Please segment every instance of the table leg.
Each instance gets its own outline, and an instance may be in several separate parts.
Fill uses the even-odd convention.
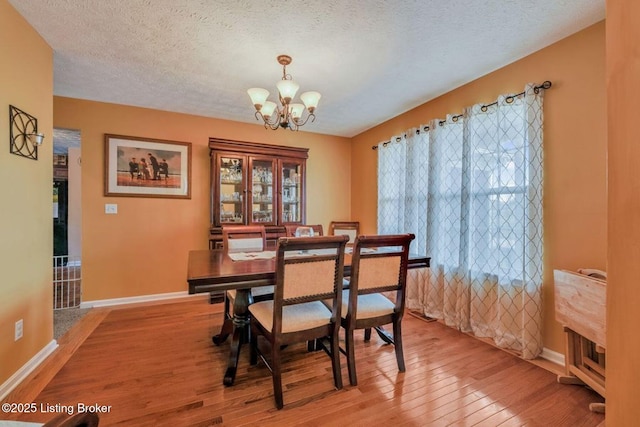
[[[242,344],[248,342],[249,327],[250,321],[248,307],[251,293],[249,289],[238,289],[234,303],[233,332],[231,342],[227,369],[224,376],[223,385],[228,386],[233,385],[235,379],[240,351]]]
[[[228,317],[225,314],[225,318],[219,334],[214,335],[212,338],[213,343],[218,346],[225,342],[229,335],[233,334],[233,323],[232,318]]]

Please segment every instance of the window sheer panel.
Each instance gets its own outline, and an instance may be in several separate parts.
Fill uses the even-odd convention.
[[[522,295],[523,305],[523,310],[522,314],[524,327],[522,334],[524,348],[522,357],[533,358],[540,354],[543,348],[542,341],[542,294],[544,242],[543,223],[543,107],[544,91],[535,92],[535,85],[529,84],[525,89],[526,139],[527,171],[529,185],[527,189],[526,224],[526,243],[524,247],[524,253],[523,268],[525,272]]]
[[[415,240],[411,243],[411,252],[423,255],[426,254],[426,234],[427,230],[426,215],[428,199],[428,168],[423,166],[429,164],[429,152],[428,148],[429,140],[429,133],[424,131],[419,132],[418,129],[412,129],[407,133],[406,140],[407,163],[406,172],[405,203],[404,222],[402,229],[398,233],[412,233],[416,236]]]
[[[495,274],[502,283],[507,283],[514,279],[522,279],[523,242],[525,235],[524,229],[525,201],[524,195],[527,187],[524,151],[525,131],[522,99],[516,99],[509,105],[501,96],[497,106],[491,107],[484,113],[479,106],[473,107],[468,122],[471,157],[470,165],[471,171],[470,239],[469,268],[475,275],[484,274]]]
[[[411,253],[426,254],[426,216],[428,184],[428,169],[421,166],[428,164],[428,132],[417,133],[417,129],[410,129],[406,135],[394,138],[386,147],[379,143],[378,150],[378,234],[391,234],[414,233],[416,237],[411,246]]]
[[[438,120],[433,120],[430,135],[429,156],[431,160],[428,165],[429,173],[428,201],[426,214],[427,228],[427,252],[437,263],[441,263],[449,269],[456,269],[463,266],[463,260],[462,255],[464,247],[462,232],[463,199],[462,184],[463,148],[462,144],[463,127],[461,122],[453,122],[441,127]]]
[[[541,336],[541,307],[540,290],[542,276],[530,282],[533,293],[527,291],[524,285],[527,281],[527,250],[533,247],[535,255],[533,271],[542,271],[542,234],[531,236],[530,229],[541,229],[542,217],[530,216],[528,211],[541,212],[541,200],[532,200],[527,196],[535,187],[534,194],[541,194],[542,180],[530,182],[532,174],[542,178],[542,159],[531,158],[532,151],[541,152],[542,144],[541,121],[533,124],[534,136],[540,140],[535,142],[529,132],[531,127],[528,121],[530,107],[525,96],[508,103],[505,97],[500,97],[497,104],[484,112],[477,106],[473,107],[468,119],[469,137],[472,156],[470,164],[472,170],[470,218],[469,277],[471,284],[472,328],[475,335],[493,337],[497,345],[522,352],[523,357],[532,358],[538,355],[542,349]],[[541,102],[537,110],[541,114]],[[531,207],[537,203],[540,207]]]
[[[403,137],[401,142],[397,142],[394,137],[391,142],[386,147],[379,143],[378,170],[378,222],[377,226],[379,234],[399,234],[404,221],[405,180],[406,174],[406,145]]]

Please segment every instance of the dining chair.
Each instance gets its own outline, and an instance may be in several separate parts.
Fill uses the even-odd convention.
[[[272,373],[274,396],[277,409],[283,408],[281,350],[286,346],[294,343],[314,340],[326,337],[329,341],[329,349],[323,339],[320,344],[331,357],[335,389],[342,389],[339,344],[338,340],[342,299],[342,284],[344,261],[344,250],[347,240],[346,236],[320,237],[280,238],[277,243],[274,297],[272,301],[257,302],[249,306],[251,317],[251,343],[250,364],[256,365],[259,357]],[[261,335],[270,343],[270,358],[261,352],[258,346],[258,340]],[[322,301],[330,298],[330,307],[325,306]]]
[[[359,221],[331,221],[329,227],[329,235],[345,235],[349,236],[349,241],[348,243],[352,244],[355,240],[355,239],[359,234]]]
[[[227,226],[223,227],[223,246],[226,251],[230,253],[245,252],[256,252],[263,251],[266,246],[266,231],[264,226],[260,225],[254,226]]]
[[[348,289],[343,292],[342,299],[341,325],[345,331],[345,348],[350,384],[357,385],[356,364],[354,346],[354,330],[365,329],[365,342],[370,340],[372,327],[385,342],[394,345],[399,372],[404,372],[405,368],[402,343],[401,323],[405,307],[407,267],[410,243],[416,237],[412,234],[400,234],[398,235],[360,235],[355,240],[352,256],[351,273]],[[381,292],[395,292],[395,303],[385,296]],[[393,336],[381,327],[387,324],[393,324]]]
[[[254,226],[229,226],[223,228],[223,248],[227,253],[250,252],[260,252],[266,249],[266,231],[264,226],[260,225]],[[236,290],[228,290],[225,292],[224,307],[224,319],[220,334],[215,336],[213,340],[216,345],[220,345],[233,330],[233,319],[232,306],[236,296]],[[250,294],[249,303],[257,301],[267,300],[273,298],[273,286],[253,287]]]
[[[44,424],[39,424],[43,427],[95,427],[99,425],[99,415],[93,412],[87,411],[83,412],[79,412],[71,415],[65,412],[60,413]]]
[[[306,225],[295,224],[291,225],[285,225],[286,233],[286,237],[298,237],[301,229],[310,228],[313,230],[313,236],[323,236],[323,227],[321,224],[313,225]],[[314,339],[308,342],[308,351],[315,351],[319,349]]]
[[[323,227],[321,224],[313,225],[300,225],[297,224],[293,225],[285,225],[286,232],[286,236],[289,237],[296,237],[296,231],[301,227],[309,227],[313,229],[314,236],[323,236]]]

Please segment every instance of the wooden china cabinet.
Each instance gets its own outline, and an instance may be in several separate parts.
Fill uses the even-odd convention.
[[[305,171],[308,149],[220,139],[210,137],[209,142],[211,165],[211,226],[209,239],[211,248],[222,247],[222,228],[231,225],[264,225],[267,230],[267,246],[274,246],[278,237],[285,236],[285,225],[305,224]]]

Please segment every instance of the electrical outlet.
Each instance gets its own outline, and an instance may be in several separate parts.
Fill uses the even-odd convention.
[[[105,213],[108,214],[117,214],[118,210],[117,212],[118,205],[116,204],[105,204]]]
[[[15,322],[15,336],[14,341],[17,341],[23,337],[23,319],[21,319]]]

